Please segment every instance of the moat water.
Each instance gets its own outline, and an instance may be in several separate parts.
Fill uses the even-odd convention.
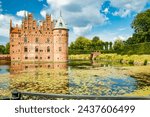
[[[119,96],[131,93],[136,90],[142,87],[142,85],[140,84],[150,85],[150,84],[146,83],[146,79],[140,80],[139,80],[128,75],[123,71],[127,71],[126,70],[123,65],[119,64],[107,63],[102,62],[80,61],[71,61],[67,64],[68,63],[50,63],[34,64],[12,63],[8,63],[0,64],[0,97],[9,96],[11,96],[11,92],[16,89],[23,92],[34,92],[45,93],[58,94],[81,95],[86,95],[109,96]]]

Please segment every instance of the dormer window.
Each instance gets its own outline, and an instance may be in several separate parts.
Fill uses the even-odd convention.
[[[60,22],[59,25],[61,28],[63,26],[62,22]]]

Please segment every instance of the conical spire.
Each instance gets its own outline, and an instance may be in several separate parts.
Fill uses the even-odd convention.
[[[60,16],[57,21],[55,27],[55,29],[68,29],[62,17],[62,12],[60,10]]]
[[[60,9],[60,17],[62,17],[62,13]]]
[[[25,10],[24,12],[24,19],[26,20],[27,19],[26,12]]]

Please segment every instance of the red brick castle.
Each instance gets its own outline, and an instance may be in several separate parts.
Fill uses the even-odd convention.
[[[50,15],[46,15],[46,18],[43,22],[42,20],[40,25],[39,26],[37,21],[33,19],[33,15],[28,13],[27,16],[25,12],[25,15],[22,21],[21,27],[20,25],[19,27],[17,23],[13,28],[12,24],[12,20],[10,20],[10,51],[11,61],[18,61],[22,62],[33,61],[38,62],[42,61],[47,62],[64,62],[68,61],[68,31],[69,31],[66,25],[63,20],[62,16],[60,15],[59,19],[57,21],[53,20],[52,19]]]

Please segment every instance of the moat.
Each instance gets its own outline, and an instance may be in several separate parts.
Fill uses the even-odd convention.
[[[108,96],[119,96],[132,94],[132,93],[144,88],[150,86],[150,82],[149,77],[148,75],[143,77],[135,75],[137,77],[134,77],[133,72],[134,66],[129,66],[120,64],[112,63],[101,62],[81,61],[71,61],[67,64],[68,63],[53,63],[33,64],[11,63],[7,62],[7,63],[0,64],[0,97],[9,96],[11,96],[11,92],[16,89],[20,91],[27,92],[36,92],[45,93],[58,94],[81,95],[87,95]],[[137,68],[142,68],[143,70],[143,66],[139,67]],[[144,97],[144,92],[143,95]]]

